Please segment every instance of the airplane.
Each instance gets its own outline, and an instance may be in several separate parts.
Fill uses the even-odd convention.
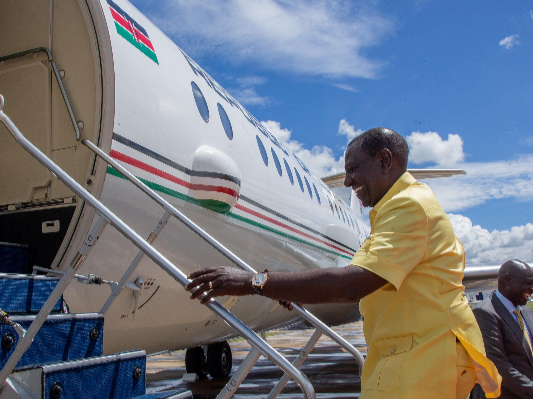
[[[168,37],[126,0],[83,0],[63,2],[50,0],[21,0],[1,3],[0,19],[0,92],[6,100],[4,110],[33,144],[139,234],[147,238],[161,218],[162,209],[92,151],[83,140],[93,143],[255,269],[286,272],[347,265],[370,231],[361,204],[354,200],[349,206],[319,177]],[[26,153],[0,124],[0,242],[26,248],[27,256],[18,269],[0,272],[32,273],[35,265],[54,275],[66,269],[96,222],[95,211],[70,190],[55,175]],[[105,310],[105,354],[141,347],[149,354],[171,349],[193,349],[234,338],[236,332],[197,301],[189,301],[189,294],[148,258],[143,259],[115,302]],[[80,270],[83,275],[69,285],[64,297],[70,313],[97,312],[104,308],[112,289],[139,251],[117,231],[107,227]],[[228,259],[174,218],[170,220],[152,245],[186,274],[210,265],[231,265]],[[256,332],[284,326],[302,319],[265,297],[241,297],[220,298],[221,303]],[[310,305],[306,308],[329,326],[359,319],[358,305]],[[494,269],[486,270],[487,281],[493,285]]]

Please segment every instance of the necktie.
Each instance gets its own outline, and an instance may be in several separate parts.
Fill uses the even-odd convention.
[[[527,342],[532,354],[533,354],[533,348],[530,340],[529,335],[525,327],[522,315],[518,308],[513,311],[513,313],[517,316],[518,322],[523,333],[525,338],[526,338]]]

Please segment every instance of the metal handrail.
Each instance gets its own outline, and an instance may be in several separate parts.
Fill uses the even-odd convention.
[[[3,111],[4,99],[0,94],[0,119],[18,143],[45,167],[51,171],[62,182],[90,206],[94,209],[101,219],[115,228],[179,283],[184,286],[190,282],[185,274],[141,237],[91,194],[53,162],[28,140],[24,136],[10,119]],[[209,309],[219,316],[250,343],[254,347],[292,377],[300,386],[306,398],[311,399],[316,398],[313,386],[304,374],[290,363],[273,348],[259,337],[247,326],[216,300],[211,299],[206,305]],[[81,265],[81,261],[76,263],[76,268]]]
[[[78,126],[65,90],[63,85],[62,80],[56,65],[52,57],[51,51],[45,47],[40,47],[32,49],[0,57],[0,62],[5,61],[24,56],[29,54],[33,54],[39,52],[44,52],[47,54],[48,60],[51,64],[62,94],[64,100],[72,123],[74,128],[76,132],[76,140],[79,141],[80,139],[80,131]]]
[[[256,271],[240,258],[188,218],[153,190],[148,187],[134,175],[94,144],[88,140],[85,139],[81,142],[88,147],[110,165],[116,169],[137,187],[164,208],[164,210],[174,216],[240,268],[249,272],[256,273]],[[293,304],[294,310],[316,328],[329,337],[355,357],[359,367],[359,375],[361,376],[364,362],[364,358],[356,348],[316,317],[301,306]]]

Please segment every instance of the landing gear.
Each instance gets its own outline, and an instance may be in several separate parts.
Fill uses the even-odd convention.
[[[211,344],[207,346],[207,353],[205,353],[204,349],[201,347],[190,348],[186,350],[185,361],[186,369],[187,373],[195,373],[201,378],[205,378],[208,374],[214,378],[224,378],[230,375],[232,368],[232,359],[231,348],[227,341]]]
[[[186,350],[185,360],[186,370],[187,373],[196,373],[200,378],[204,378],[208,375],[207,363],[203,348],[199,346],[199,347],[190,348]]]
[[[217,343],[208,345],[207,358],[207,369],[210,375],[214,378],[223,378],[228,377],[231,372],[232,368],[232,357],[231,350],[230,346],[227,341]]]

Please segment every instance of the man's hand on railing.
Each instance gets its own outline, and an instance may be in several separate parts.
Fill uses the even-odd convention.
[[[208,293],[199,301],[203,304],[207,303],[211,298],[221,296],[241,296],[255,294],[251,281],[253,273],[232,267],[216,267],[203,269],[192,273],[187,277],[193,281],[184,287],[187,292],[196,287],[198,288],[191,294],[190,299],[196,299],[204,293]]]

